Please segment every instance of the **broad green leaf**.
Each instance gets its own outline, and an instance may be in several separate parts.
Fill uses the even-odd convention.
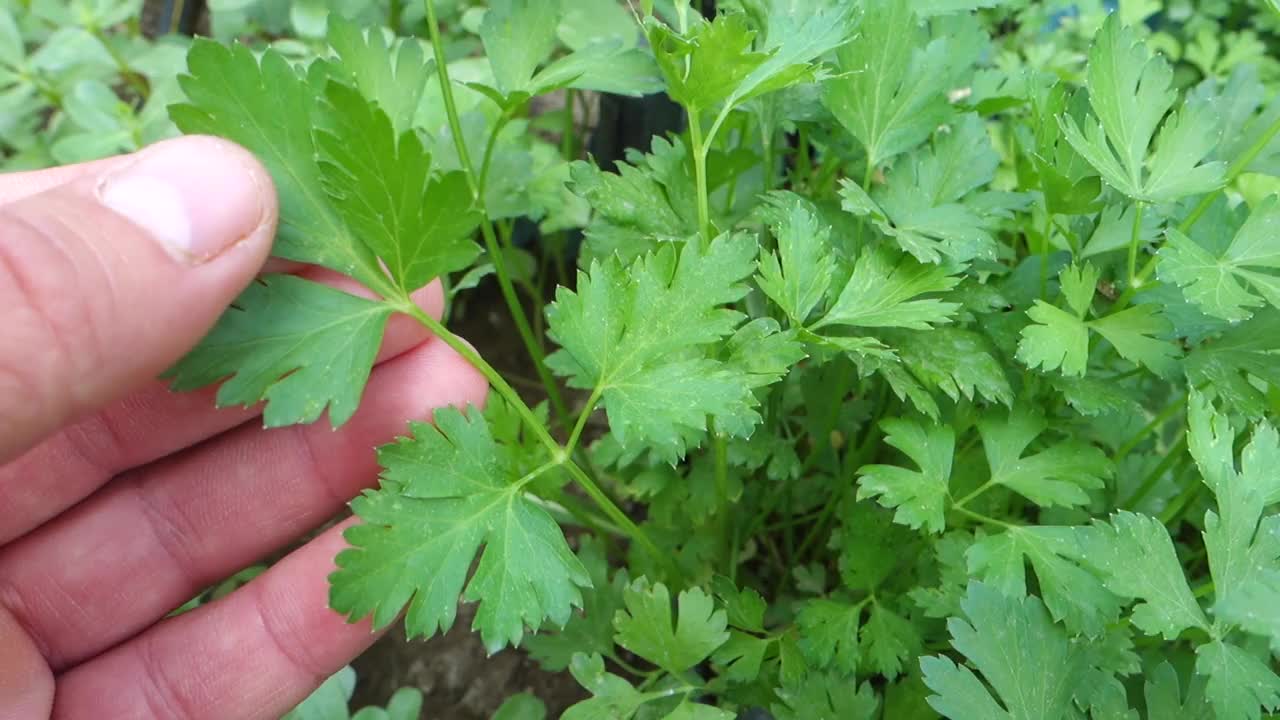
[[[1147,368],[1159,375],[1164,375],[1176,369],[1180,352],[1176,346],[1161,338],[1172,329],[1169,322],[1157,314],[1157,307],[1150,305],[1138,305],[1089,322],[1089,327],[1111,343],[1122,358]]]
[[[895,521],[913,528],[924,528],[927,532],[940,533],[945,529],[944,511],[949,489],[955,443],[954,432],[949,426],[925,425],[907,419],[887,419],[881,424],[886,433],[885,442],[900,450],[921,469],[914,470],[888,465],[869,465],[860,469],[858,498],[874,497],[883,507],[896,508]]]
[[[449,629],[455,620],[459,597],[478,604],[473,624],[491,653],[521,641],[527,628],[536,630],[547,620],[561,626],[569,621],[573,607],[582,607],[581,587],[589,587],[592,579],[569,548],[557,523],[526,494],[524,485],[516,482],[511,448],[496,444],[480,414],[449,408],[436,411],[434,425],[411,423],[412,436],[380,449],[379,460],[384,469],[379,489],[367,491],[351,504],[361,522],[344,533],[352,547],[336,556],[337,571],[331,576],[330,606],[352,619],[372,615],[375,627],[387,626],[407,606],[406,629],[409,636],[429,636]]]
[[[568,622],[559,630],[545,629],[527,639],[526,649],[545,671],[558,672],[569,667],[575,654],[582,653],[608,654],[613,648],[613,617],[623,606],[623,595],[630,582],[626,569],[614,572],[611,579],[609,563],[602,544],[590,536],[584,536],[580,541],[578,556],[590,577],[591,585],[582,591],[583,601],[581,612],[573,614]]]
[[[546,0],[494,0],[489,5],[480,29],[480,35],[499,91],[504,95],[529,91],[531,82],[539,66],[551,55],[555,48],[560,3]]]
[[[1197,647],[1196,672],[1207,677],[1206,694],[1218,718],[1238,718],[1242,720],[1258,720],[1263,717],[1261,707],[1273,711],[1280,707],[1280,678],[1264,660],[1231,643],[1216,640]]]
[[[614,617],[615,639],[619,645],[673,674],[678,674],[702,662],[729,639],[725,611],[716,608],[713,598],[696,587],[680,593],[677,602],[677,615],[673,623],[670,594],[662,583],[652,584],[642,577],[631,584],[624,593],[625,610],[619,610]]]
[[[1066,720],[1072,708],[1072,696],[1086,679],[1088,663],[1083,647],[1070,642],[1062,629],[1052,623],[1043,605],[1034,597],[1015,599],[981,583],[972,583],[962,606],[967,619],[951,618],[948,622],[953,647],[968,659],[995,692],[995,697],[968,667],[958,666],[946,657],[932,656],[921,659],[925,682],[934,693],[929,699],[929,705],[952,720]]]
[[[283,716],[281,720],[349,720],[350,716],[348,707],[348,703],[354,691],[356,683],[356,673],[349,665],[328,678],[302,702]]]
[[[919,631],[913,623],[877,602],[872,605],[869,616],[861,631],[860,642],[864,649],[864,664],[873,673],[879,674],[890,680],[897,678],[909,661],[917,656],[923,647]]]
[[[1092,527],[1078,529],[1079,544],[1078,559],[1101,576],[1109,590],[1119,596],[1140,601],[1131,617],[1133,624],[1148,635],[1160,634],[1171,641],[1188,628],[1208,629],[1208,622],[1188,585],[1167,530],[1158,520],[1147,516],[1122,511],[1112,516],[1110,522],[1096,521]],[[1134,558],[1142,558],[1142,562],[1134,562]]]
[[[1172,87],[1173,73],[1165,59],[1151,53],[1116,14],[1105,22],[1090,51],[1087,75],[1089,98],[1094,115],[1084,121],[1083,129],[1070,115],[1062,116],[1063,131],[1072,146],[1100,172],[1106,183],[1136,201],[1162,203],[1218,189],[1225,180],[1225,163],[1205,160],[1219,141],[1218,117],[1210,103],[1190,102],[1163,121],[1178,96]]]
[[[1088,325],[1078,317],[1038,299],[1027,313],[1034,323],[1023,329],[1016,356],[1019,361],[1033,369],[1039,368],[1047,372],[1060,369],[1063,375],[1084,377],[1087,369],[1089,350],[1089,338]]]
[[[992,352],[989,342],[976,332],[950,327],[937,327],[928,330],[916,331],[894,331],[881,334],[884,341],[895,350],[902,364],[924,385],[940,390],[955,403],[963,399],[974,400],[979,396],[1009,406],[1013,405],[1013,391],[1002,367]]]
[[[1273,309],[1265,309],[1255,314],[1253,318],[1232,327],[1211,342],[1202,344],[1187,356],[1184,367],[1189,381],[1198,386],[1206,386],[1236,410],[1253,419],[1260,419],[1272,412],[1270,403],[1265,394],[1267,387],[1280,385],[1280,363],[1275,363],[1275,354],[1280,348],[1280,313]]]
[[[179,391],[204,387],[225,379],[216,396],[219,406],[250,406],[265,401],[264,423],[268,428],[316,421],[328,407],[330,424],[336,428],[347,422],[357,409],[392,310],[387,305],[348,294],[320,284],[289,275],[269,275],[249,286],[196,349],[165,374]]]
[[[468,268],[481,251],[471,237],[481,218],[471,207],[471,193],[464,174],[458,171],[440,175],[432,173],[432,159],[413,130],[398,135],[386,114],[366,101],[356,90],[334,82],[325,90],[334,124],[315,135],[321,155],[321,180],[336,209],[345,222],[384,263],[393,279],[406,295],[422,287],[435,278]]]
[[[747,294],[743,282],[754,270],[755,241],[744,235],[725,235],[715,241],[705,251],[690,241],[679,252],[668,246],[625,267],[616,259],[593,263],[589,271],[579,274],[576,292],[560,287],[555,302],[548,307],[549,335],[563,347],[548,358],[548,365],[576,387],[600,391],[614,437],[625,448],[652,448],[657,456],[673,462],[699,441],[710,415],[723,427],[741,428],[745,434],[758,419],[749,379],[733,369],[731,365],[705,356],[705,348],[734,332],[744,316],[727,306]]]
[[[280,223],[273,254],[290,260],[321,265],[355,278],[377,292],[388,290],[390,286],[373,253],[342,220],[323,189],[313,130],[326,116],[316,88],[306,82],[281,54],[268,50],[260,60],[244,46],[225,47],[212,41],[196,40],[188,55],[188,74],[179,79],[189,102],[171,108],[171,115],[182,132],[218,135],[234,141],[253,152],[272,175],[280,204]]]
[[[1049,427],[1043,416],[1022,409],[1013,411],[1006,417],[989,418],[978,423],[991,474],[990,483],[1009,488],[1042,507],[1062,506],[1071,507],[1086,504],[1089,498],[1085,491],[1103,487],[1105,478],[1110,476],[1112,468],[1106,456],[1098,448],[1073,440],[1048,445],[1043,449],[1026,455],[1027,450]]]
[[[1256,308],[1268,303],[1280,308],[1280,277],[1265,271],[1280,269],[1280,236],[1276,233],[1280,224],[1280,198],[1271,196],[1254,210],[1223,252],[1215,253],[1175,229],[1168,230],[1168,242],[1159,252],[1158,275],[1162,281],[1174,283],[1183,288],[1186,298],[1210,315],[1234,322],[1248,319]]]
[[[999,534],[988,536],[974,543],[967,552],[969,571],[977,578],[1012,598],[1019,599],[1027,597],[1026,566],[1028,561],[1036,574],[1041,598],[1054,619],[1063,623],[1069,631],[1096,637],[1103,635],[1118,617],[1121,607],[1118,597],[1106,588],[1099,576],[1081,567],[1074,561],[1080,557],[1073,529],[1052,527],[1011,527]]]

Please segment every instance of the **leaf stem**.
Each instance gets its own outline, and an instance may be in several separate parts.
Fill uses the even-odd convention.
[[[590,417],[594,412],[603,392],[602,388],[598,387],[593,391],[578,418],[568,440],[565,447],[568,454],[572,454],[576,448],[587,423]]]
[[[708,149],[705,145],[702,133],[700,112],[696,106],[690,105],[687,110],[694,165],[696,185],[696,197],[699,232],[702,238],[703,248],[711,243],[711,227],[706,162]]]
[[[1141,282],[1138,275],[1137,262],[1138,251],[1141,240],[1141,227],[1146,203],[1140,201],[1136,203],[1130,242],[1128,252],[1128,284],[1131,289],[1139,286]]]
[[[953,505],[952,509],[962,515],[986,524],[990,524],[1006,528],[1013,528],[1018,527],[1013,524],[971,511],[957,505]]]
[[[1167,471],[1180,460],[1187,447],[1187,439],[1184,432],[1177,442],[1167,450],[1164,458],[1145,477],[1131,496],[1122,502],[1117,504],[1121,509],[1136,510],[1139,504],[1147,497]]]
[[[455,147],[473,197],[473,204],[482,213],[481,232],[496,274],[501,292],[524,345],[535,367],[559,424],[568,428],[568,410],[558,386],[545,364],[545,357],[514,287],[491,221],[487,212],[484,194],[483,176],[477,177],[463,132],[448,72],[443,43],[435,10],[434,0],[425,0],[428,30],[437,66],[437,74]],[[486,154],[486,163],[496,141],[496,137],[505,124],[503,119],[495,127],[489,139]]]
[[[1144,440],[1151,434],[1161,428],[1181,410],[1185,405],[1188,395],[1185,392],[1163,409],[1146,425],[1133,436],[1119,446],[1113,458],[1113,462],[1118,464]]]
[[[953,502],[953,509],[964,512],[964,506],[997,485],[995,478],[991,478],[974,490],[961,498]]]

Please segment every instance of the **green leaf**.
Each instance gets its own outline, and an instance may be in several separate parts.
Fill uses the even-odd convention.
[[[1158,309],[1151,305],[1138,305],[1089,322],[1089,327],[1111,343],[1122,358],[1147,368],[1159,375],[1165,375],[1176,369],[1180,353],[1176,346],[1161,338],[1172,330],[1167,320],[1157,314]]]
[[[1216,640],[1197,647],[1196,672],[1208,677],[1206,694],[1218,718],[1238,718],[1242,720],[1259,720],[1262,716],[1260,706],[1272,712],[1280,707],[1280,679],[1265,661],[1235,645],[1220,640]]]
[[[978,426],[991,472],[990,483],[1006,487],[1043,507],[1061,506],[1070,507],[1086,504],[1089,498],[1085,491],[1104,487],[1104,478],[1111,476],[1112,467],[1105,454],[1097,448],[1074,440],[1053,444],[1030,455],[1025,454],[1030,445],[1048,429],[1048,422],[1038,414],[1023,409],[1014,411],[1004,418],[990,418],[979,422]]]
[[[250,406],[265,401],[264,426],[273,427],[314,422],[328,407],[331,426],[336,428],[347,422],[357,409],[392,310],[387,305],[348,294],[320,284],[289,275],[269,275],[250,285],[196,348],[166,373],[176,390],[183,391],[203,387],[226,379],[217,392],[219,406],[239,405]]]
[[[532,79],[539,66],[551,55],[555,48],[560,3],[541,0],[495,0],[490,3],[480,28],[480,36],[499,91],[504,95],[530,90]]]
[[[522,640],[526,628],[537,629],[547,619],[561,626],[568,622],[573,608],[583,605],[579,587],[591,587],[590,575],[570,550],[559,527],[540,505],[533,503],[513,471],[514,458],[510,448],[495,443],[484,420],[474,411],[468,415],[447,407],[435,413],[435,426],[412,423],[413,436],[379,449],[379,460],[384,469],[379,489],[367,491],[351,505],[362,522],[344,533],[352,547],[336,556],[337,571],[331,576],[330,606],[353,620],[372,614],[375,627],[387,626],[408,605],[405,623],[408,636],[429,636],[452,627],[459,597],[479,603],[473,624],[491,653]],[[466,578],[478,552],[480,556],[469,583]]]
[[[547,709],[545,703],[533,694],[529,693],[520,693],[507,698],[495,713],[490,720],[544,720],[547,716]]]
[[[1026,566],[1027,561],[1035,571],[1041,597],[1054,620],[1062,622],[1069,631],[1095,637],[1103,636],[1111,624],[1118,618],[1121,607],[1119,599],[1105,587],[1099,576],[1077,565],[1080,555],[1074,529],[1051,527],[1015,527],[976,541],[967,552],[969,571],[977,578],[1012,598],[1021,599],[1027,597]]]
[[[965,263],[978,259],[994,259],[997,247],[992,232],[997,217],[1014,205],[1022,205],[1022,199],[980,190],[992,181],[1000,159],[993,150],[984,122],[977,115],[969,114],[958,118],[947,132],[939,133],[933,145],[901,157],[886,171],[887,183],[872,190],[871,194],[847,178],[842,182],[840,194],[845,210],[857,216],[868,218],[879,230],[923,263],[940,264],[944,256],[954,263]]]
[[[1085,121],[1083,129],[1070,115],[1062,116],[1063,131],[1072,146],[1096,168],[1108,184],[1134,200],[1157,203],[1172,202],[1186,196],[1209,192],[1221,186],[1225,179],[1225,163],[1205,160],[1219,140],[1218,118],[1209,102],[1190,102],[1160,125],[1178,96],[1172,87],[1173,73],[1165,59],[1152,54],[1116,14],[1105,22],[1090,51],[1087,76],[1090,104],[1095,115]],[[1152,141],[1160,127],[1159,138]]]
[[[896,509],[894,521],[917,529],[923,527],[927,532],[940,533],[945,529],[944,511],[949,489],[955,443],[954,431],[949,427],[934,424],[926,425],[910,420],[893,418],[883,422],[887,443],[901,451],[920,467],[919,471],[888,465],[869,465],[860,469],[858,498],[874,497],[883,506]]]
[[[880,602],[873,604],[867,621],[861,631],[861,643],[865,650],[865,664],[871,671],[892,680],[902,673],[907,662],[918,655],[922,648],[922,641],[918,629],[908,620],[884,607]]]
[[[1158,520],[1147,516],[1122,511],[1112,516],[1110,523],[1098,521],[1091,527],[1078,529],[1080,546],[1077,558],[1100,575],[1110,591],[1122,597],[1141,601],[1135,608],[1131,618],[1134,625],[1144,632],[1152,635],[1160,634],[1171,641],[1188,628],[1208,629],[1208,622],[1188,585],[1167,530]],[[1142,558],[1142,562],[1134,562],[1134,558]]]
[[[835,278],[837,267],[836,257],[831,251],[831,228],[821,223],[816,210],[805,198],[792,194],[775,193],[766,197],[770,228],[777,239],[777,251],[761,255],[758,283],[762,291],[772,299],[791,321],[792,325],[803,327],[811,313],[822,303]]]
[[[673,626],[670,594],[662,583],[652,584],[644,577],[632,582],[624,593],[625,611],[621,610],[614,616],[615,640],[619,645],[673,674],[679,674],[703,661],[729,639],[725,610],[716,609],[712,598],[697,587],[679,593],[677,616]]]
[[[830,669],[848,675],[854,674],[859,667],[861,650],[859,639],[859,630],[864,603],[852,603],[823,599],[814,599],[805,603],[796,616],[796,623],[801,631],[799,646],[804,656],[814,668],[822,670]]]
[[[579,652],[573,658],[569,669],[573,676],[593,697],[572,706],[561,716],[561,720],[598,720],[604,718],[628,720],[648,699],[624,679],[606,671],[603,659],[599,654],[587,655]]]
[[[809,673],[799,682],[786,685],[777,692],[782,704],[772,705],[773,715],[779,720],[875,720],[878,716],[880,703],[869,681],[858,685],[853,677],[832,673]]]
[[[1280,269],[1280,240],[1276,230],[1280,217],[1280,199],[1273,195],[1264,200],[1249,216],[1224,251],[1216,254],[1172,227],[1168,232],[1168,243],[1160,250],[1157,268],[1159,279],[1182,286],[1186,298],[1210,315],[1234,322],[1245,320],[1252,316],[1252,310],[1267,303],[1280,308],[1280,277],[1263,271]]]
[[[411,130],[397,136],[387,115],[364,99],[356,90],[331,82],[326,91],[334,122],[332,128],[317,133],[316,140],[323,159],[321,164],[322,182],[347,225],[379,256],[405,295],[422,287],[435,278],[468,268],[481,251],[471,237],[481,218],[471,207],[471,193],[464,174],[458,171],[433,176],[431,158],[416,133]]]
[[[952,113],[946,93],[976,58],[956,51],[965,49],[946,37],[929,40],[908,0],[888,0],[870,4],[864,15],[857,37],[836,52],[839,74],[824,84],[823,102],[840,123],[866,150],[869,165],[876,167],[885,161],[922,143]]]
[[[713,242],[705,251],[690,241],[679,252],[667,246],[625,268],[616,258],[593,264],[588,272],[580,273],[576,291],[558,288],[556,301],[547,308],[550,336],[563,348],[547,358],[548,365],[575,387],[601,391],[614,437],[626,449],[652,448],[658,457],[674,463],[705,431],[709,415],[718,419],[720,425],[748,432],[758,419],[749,380],[724,362],[706,357],[704,348],[733,332],[744,316],[725,306],[743,297],[748,289],[742,283],[754,270],[755,243],[746,235],[726,235]]]
[[[610,578],[610,567],[602,543],[590,536],[583,536],[579,542],[578,557],[590,577],[591,586],[583,591],[582,612],[574,614],[561,630],[545,630],[529,637],[526,642],[526,649],[545,671],[558,672],[569,667],[575,654],[582,653],[603,655],[613,651],[613,619],[616,613],[623,608],[623,595],[630,582],[626,569],[619,570]]]
[[[963,399],[974,400],[978,395],[1010,407],[1013,403],[1013,392],[1003,368],[991,350],[990,343],[977,332],[949,327],[940,327],[922,331],[895,331],[882,334],[884,341],[895,350],[902,364],[925,385],[940,390],[955,403]]]
[[[349,665],[328,678],[302,702],[283,716],[281,720],[346,720],[350,718],[348,704],[356,685],[356,673]]]
[[[940,266],[922,264],[906,257],[897,259],[888,251],[868,249],[858,257],[849,280],[825,315],[810,327],[814,331],[834,325],[857,327],[896,327],[923,330],[948,322],[959,306],[955,303],[918,296],[950,290],[960,282],[960,278],[951,276]]]
[[[307,83],[279,52],[268,50],[259,61],[250,50],[242,46],[225,47],[212,41],[196,40],[188,55],[188,73],[179,80],[189,102],[171,107],[171,116],[182,132],[218,135],[236,142],[255,154],[272,176],[280,203],[280,222],[273,254],[290,260],[321,265],[353,277],[377,292],[388,288],[388,282],[373,253],[341,219],[323,189],[313,131],[325,116],[318,89]]]
[[[396,134],[408,132],[413,126],[420,102],[435,70],[433,60],[424,57],[421,43],[411,39],[390,44],[379,28],[364,29],[335,13],[329,13],[327,20],[327,42],[338,55],[338,61],[328,65],[332,77],[357,89],[360,95],[376,104],[389,119]],[[353,140],[359,136],[349,136]]]
[[[1040,601],[1033,597],[1015,600],[981,583],[972,583],[962,606],[967,619],[951,618],[947,623],[954,647],[981,673],[1003,703],[1003,708],[972,671],[940,655],[921,659],[926,684],[935,694],[928,699],[931,707],[953,720],[1066,720],[1072,708],[1072,696],[1086,680],[1087,658],[1082,647],[1071,643],[1063,630],[1053,624]]]
[[[683,702],[670,713],[664,716],[663,720],[735,720],[735,714],[709,705]]]
[[[1018,360],[1030,368],[1043,370],[1047,372],[1061,369],[1063,375],[1084,377],[1087,369],[1089,350],[1088,324],[1078,317],[1037,299],[1027,314],[1033,322],[1022,330],[1016,356]]]

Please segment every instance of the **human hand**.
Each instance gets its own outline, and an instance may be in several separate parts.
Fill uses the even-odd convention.
[[[426,419],[435,406],[481,402],[487,385],[465,360],[410,321],[392,320],[361,410],[336,433],[326,423],[267,432],[255,422],[255,409],[214,409],[212,393],[171,394],[155,377],[196,343],[265,263],[278,214],[271,180],[250,154],[218,139],[191,137],[162,143],[133,156],[47,171],[0,176],[0,719],[87,718],[241,719],[279,717],[376,638],[367,623],[351,625],[327,607],[327,576],[342,542],[340,527],[329,529],[230,596],[168,620],[163,616],[198,592],[324,523],[351,497],[377,480],[373,447],[403,432],[406,419]],[[443,303],[438,284],[418,293],[422,306],[438,317]],[[312,267],[295,270],[357,292],[348,282]]]

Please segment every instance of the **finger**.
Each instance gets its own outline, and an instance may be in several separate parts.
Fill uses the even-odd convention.
[[[293,553],[245,587],[216,602],[164,622],[133,639],[59,677],[53,717],[63,720],[80,720],[84,718],[195,720],[274,720],[296,705],[324,680],[378,639],[366,621],[352,625],[327,607],[327,575],[333,571],[333,556],[345,546],[340,524]]]
[[[23,535],[76,504],[121,472],[154,461],[237,426],[260,414],[261,408],[216,408],[213,390],[190,393],[172,393],[161,383],[153,381],[136,393],[57,432],[7,465],[0,465],[0,509],[0,546]],[[377,363],[396,356],[422,343],[429,335],[419,322],[399,314],[390,320]],[[414,294],[414,299],[432,316],[438,319],[443,311],[443,291],[437,282]],[[354,293],[369,294],[351,280],[313,268],[304,275]]]
[[[366,402],[349,423],[336,433],[321,424],[270,431],[246,426],[185,453],[122,477],[66,514],[0,551],[0,608],[7,607],[26,627],[56,671],[128,638],[205,587],[251,563],[332,517],[349,499],[376,482],[377,466],[374,448],[405,432],[406,418],[428,418],[433,407],[481,402],[486,389],[482,376],[441,341],[432,339],[421,347],[385,364],[374,373]]]
[[[41,654],[16,619],[0,608],[0,718],[47,718],[53,703],[54,689],[53,675]]]
[[[93,178],[121,164],[129,161],[129,156],[121,156],[73,165],[63,166],[39,170],[0,174],[0,206],[30,197],[82,178]]]
[[[223,310],[252,279],[270,252],[277,215],[275,195],[268,173],[249,153],[225,141],[198,136],[156,144],[100,175],[84,178],[0,207],[0,307],[5,307],[6,321],[0,328],[0,459],[11,459],[53,430],[138,388],[170,365],[206,333]]]

